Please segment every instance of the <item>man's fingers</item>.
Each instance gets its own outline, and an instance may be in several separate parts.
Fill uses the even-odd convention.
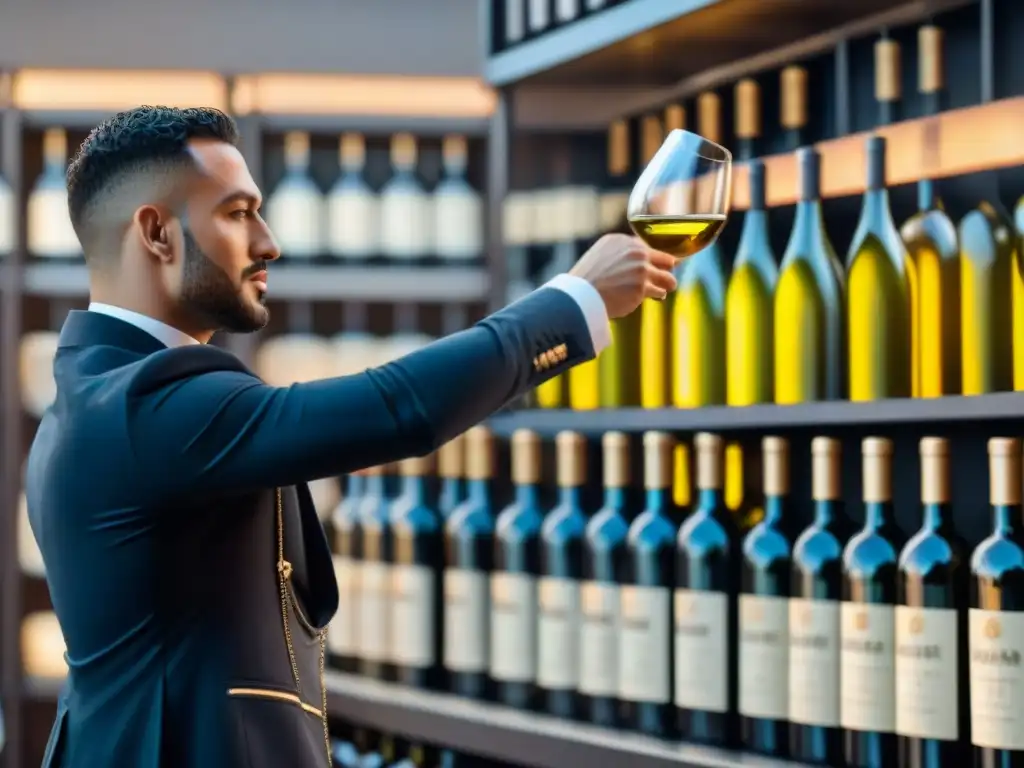
[[[674,291],[677,286],[677,281],[673,273],[664,269],[655,268],[653,265],[649,265],[647,272],[647,279],[649,283],[668,292]]]
[[[667,297],[669,291],[650,280],[645,283],[644,290],[644,297],[661,301]]]
[[[648,253],[649,263],[662,270],[671,270],[677,265],[677,259],[669,254],[659,251],[648,249]]]

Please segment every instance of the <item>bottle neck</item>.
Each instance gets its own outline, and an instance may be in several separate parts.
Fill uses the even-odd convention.
[[[822,207],[819,199],[802,199],[797,204],[793,230],[794,236],[800,238],[809,245],[812,239],[818,237],[824,228]],[[800,249],[806,252],[812,252],[805,248]]]
[[[667,514],[671,505],[671,488],[647,488],[645,494],[646,501],[645,506],[646,511],[661,514]]]
[[[823,528],[827,527],[833,523],[837,516],[837,501],[833,499],[818,499],[814,501],[814,524],[818,527]]]
[[[441,480],[439,492],[439,506],[442,512],[449,512],[456,507],[461,500],[461,482],[459,478],[446,477]]]
[[[350,475],[346,478],[345,489],[345,496],[355,498],[364,492],[366,485],[366,478],[359,475]]]
[[[485,504],[489,503],[489,481],[482,479],[471,479],[467,481],[467,499],[477,504]]]
[[[948,504],[944,503],[927,503],[923,505],[923,528],[930,530],[937,530],[944,527],[951,522],[951,513]]]
[[[892,520],[892,505],[890,500],[885,501],[865,502],[865,527],[869,529],[879,529],[889,524]]]
[[[581,508],[582,488],[578,486],[564,486],[559,488],[559,502],[560,506],[567,506],[577,508]]]
[[[365,494],[371,496],[385,496],[385,480],[384,475],[372,475],[366,478],[365,490]]]
[[[723,493],[722,489],[714,488],[702,488],[698,490],[698,508],[708,511],[713,511],[723,507]]]
[[[746,212],[737,249],[737,257],[734,266],[751,261],[759,252],[759,247],[767,238],[767,212],[760,209],[751,209]]]
[[[1008,535],[1017,530],[1022,513],[1022,509],[1020,505],[993,505],[993,532],[998,535]]]
[[[877,187],[866,190],[863,200],[860,219],[858,228],[866,227],[868,231],[880,234],[894,226],[889,205],[888,192],[884,187]]]
[[[520,484],[515,487],[515,499],[517,504],[521,507],[538,507],[540,499],[540,488],[538,484],[532,483],[527,484]]]
[[[784,496],[772,495],[765,497],[764,510],[764,521],[769,524],[773,525],[777,525],[782,522],[785,503]]]
[[[923,179],[918,182],[917,192],[918,202],[918,208],[920,212],[924,212],[936,209],[938,207],[937,202],[937,194],[935,185],[933,181],[929,179]]]
[[[619,487],[605,487],[604,492],[604,502],[603,506],[607,509],[614,509],[623,512],[627,507],[627,489]]]
[[[400,494],[414,504],[420,505],[426,503],[427,491],[427,482],[425,477],[421,476],[407,476],[402,478],[400,489]]]

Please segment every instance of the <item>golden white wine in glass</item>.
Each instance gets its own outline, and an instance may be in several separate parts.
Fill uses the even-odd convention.
[[[632,191],[627,206],[628,221],[635,234],[653,249],[667,253],[681,260],[691,256],[713,244],[724,227],[728,216],[731,194],[732,155],[727,149],[696,134],[681,130],[673,130],[644,170]]]

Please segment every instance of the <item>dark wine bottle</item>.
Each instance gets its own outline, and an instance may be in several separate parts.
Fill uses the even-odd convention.
[[[789,455],[787,441],[778,437],[764,437],[762,444],[764,475],[764,518],[744,538],[739,605],[739,706],[741,739],[748,749],[772,755],[786,755],[788,740],[788,639],[791,545],[786,529],[787,501],[789,493]]]
[[[989,441],[988,448],[990,468],[990,501],[993,513],[993,531],[974,551],[971,560],[972,575],[969,617],[970,637],[970,689],[971,735],[975,768],[1021,768],[1024,764],[1024,700],[1024,567],[1024,532],[1021,527],[1022,513],[1021,442],[1015,439],[996,438]]]
[[[618,697],[618,649],[620,630],[620,584],[628,580],[627,543],[629,528],[630,445],[629,436],[621,432],[607,432],[602,439],[604,500],[602,507],[587,524],[583,557],[583,583],[581,589],[580,677],[579,690],[583,700],[583,712],[589,721],[607,727],[617,727],[620,723],[621,709]]]
[[[660,432],[649,432],[644,435],[644,485],[646,493],[645,508],[629,526],[627,540],[627,572],[620,591],[620,628],[618,662],[618,696],[623,703],[624,722],[640,732],[667,739],[675,733],[672,700],[673,662],[672,651],[672,608],[677,510],[673,503],[673,466],[675,442],[670,435]]]
[[[842,749],[838,730],[840,693],[839,676],[839,603],[842,592],[842,552],[849,529],[843,510],[839,470],[840,442],[819,436],[812,441],[812,495],[815,507],[813,522],[798,538],[794,545],[789,620],[789,689],[790,753],[793,758],[811,762],[839,763]]]
[[[968,675],[966,606],[969,580],[965,546],[953,527],[949,483],[949,443],[941,438],[925,438],[920,442],[923,524],[900,553],[895,637],[896,721],[900,767],[905,768],[939,768],[967,765],[966,742],[962,739],[969,727],[968,693],[963,684]]]
[[[333,550],[333,561],[339,596],[338,609],[329,626],[327,640],[330,666],[345,672],[354,673],[358,668],[358,641],[357,628],[359,624],[358,605],[359,571],[359,525],[358,514],[366,480],[359,472],[348,475],[346,480],[343,498],[332,514]]]
[[[392,537],[389,522],[390,507],[385,488],[386,480],[382,466],[366,469],[367,481],[359,512],[359,523],[361,542],[361,555],[359,601],[359,668],[362,675],[383,680],[394,680],[394,669],[390,659],[390,610]]]
[[[532,710],[537,704],[536,678],[537,640],[537,580],[540,570],[540,532],[543,519],[540,495],[541,471],[541,440],[536,432],[520,428],[511,437],[511,473],[515,491],[514,501],[498,515],[496,524],[494,570],[491,576],[491,632],[490,673],[495,682],[497,699],[508,706]]]
[[[437,509],[446,521],[454,510],[464,499],[463,489],[464,465],[464,436],[460,435],[441,446],[437,452],[437,470],[440,482],[437,505]]]
[[[541,530],[541,576],[538,583],[537,683],[542,692],[546,711],[556,716],[572,719],[580,716],[580,701],[577,689],[579,680],[580,588],[582,574],[582,553],[587,517],[583,509],[581,496],[587,480],[587,446],[585,438],[578,433],[565,431],[556,435],[556,460],[559,497],[557,505],[545,516]]]
[[[469,430],[465,435],[467,498],[448,517],[445,532],[444,616],[444,663],[452,692],[471,698],[489,698],[494,694],[488,672],[489,666],[490,576],[493,564],[494,522],[491,488],[495,467],[493,435],[485,426],[478,426]]]
[[[892,504],[892,442],[882,438],[867,438],[862,443],[863,500],[865,513],[865,527],[850,539],[843,553],[844,581],[841,626],[841,693],[840,722],[844,729],[844,748],[847,764],[856,768],[880,768],[893,765],[895,758],[895,690],[894,605],[897,601],[898,558],[904,537],[895,522]]]
[[[734,740],[737,686],[737,618],[736,614],[738,558],[738,538],[733,519],[723,501],[723,441],[716,435],[701,433],[695,437],[698,497],[693,510],[678,532],[674,608],[675,703],[677,708],[679,729],[683,738],[704,743],[727,744]]]
[[[392,646],[391,657],[395,667],[397,681],[406,685],[423,688],[438,688],[441,682],[442,626],[440,607],[443,602],[442,588],[443,580],[444,519],[429,503],[430,491],[429,477],[433,468],[433,457],[413,457],[399,463],[399,473],[402,479],[400,494],[392,504],[390,520],[393,542],[391,640]]]

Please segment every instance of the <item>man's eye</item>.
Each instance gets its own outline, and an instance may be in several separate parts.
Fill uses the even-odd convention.
[[[246,218],[250,215],[250,211],[247,209],[239,209],[231,212],[231,217],[238,219],[242,219]]]

